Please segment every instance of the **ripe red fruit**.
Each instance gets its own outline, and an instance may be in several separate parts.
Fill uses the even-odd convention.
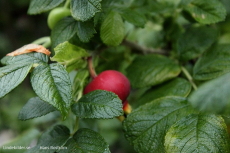
[[[112,92],[118,95],[119,98],[124,102],[128,96],[130,92],[130,83],[128,79],[121,73],[117,71],[113,70],[107,70],[105,71],[104,71],[94,78],[85,88],[83,93],[86,94],[92,91],[100,89],[101,90],[111,91]]]

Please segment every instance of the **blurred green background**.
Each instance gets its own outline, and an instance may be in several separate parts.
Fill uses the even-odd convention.
[[[0,58],[4,57],[7,53],[11,52],[24,45],[30,43],[36,39],[43,36],[51,34],[46,24],[46,18],[47,14],[43,14],[34,16],[27,15],[27,11],[29,4],[30,0],[0,0]],[[18,113],[23,106],[28,100],[30,98],[36,96],[31,88],[30,83],[28,77],[22,84],[7,95],[4,98],[0,99],[0,147],[4,143],[13,138],[30,129],[34,124],[30,121],[19,121],[17,118]]]

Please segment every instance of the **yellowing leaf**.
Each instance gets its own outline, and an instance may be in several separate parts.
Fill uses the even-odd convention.
[[[54,47],[55,54],[51,59],[52,61],[56,61],[66,66],[68,72],[69,72],[75,69],[84,68],[82,67],[86,66],[86,60],[83,59],[83,57],[85,57],[89,56],[85,49],[79,47],[71,44],[66,41],[66,42],[59,44],[55,49]]]

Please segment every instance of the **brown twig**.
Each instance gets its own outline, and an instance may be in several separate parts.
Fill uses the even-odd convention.
[[[91,77],[92,77],[93,80],[97,75],[94,68],[93,63],[92,56],[91,56],[87,58],[88,65],[88,69]]]
[[[133,42],[127,40],[123,40],[122,44],[129,47],[134,50],[141,52],[144,54],[151,53],[166,55],[169,53],[165,50],[161,49],[155,49],[149,48],[142,46],[139,45]]]

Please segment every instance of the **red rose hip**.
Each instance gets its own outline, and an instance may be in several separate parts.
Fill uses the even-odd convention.
[[[108,70],[104,71],[94,78],[85,88],[83,93],[86,94],[92,91],[97,90],[103,90],[110,91],[118,95],[119,98],[124,102],[128,96],[130,92],[130,83],[128,79],[121,73],[117,71],[113,70]]]

